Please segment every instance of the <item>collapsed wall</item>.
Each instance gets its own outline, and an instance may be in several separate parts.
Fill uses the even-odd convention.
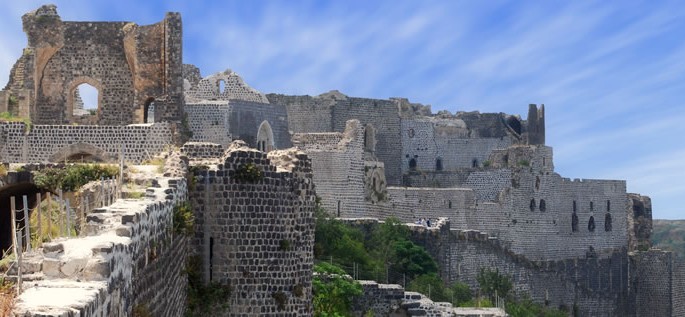
[[[12,114],[30,118],[35,124],[59,124],[84,123],[106,125],[115,125],[167,121],[179,122],[183,114],[182,41],[181,16],[177,13],[167,13],[162,22],[151,25],[140,26],[130,22],[78,22],[62,21],[54,5],[45,5],[22,16],[23,28],[29,43],[13,68],[6,89],[0,92],[0,111],[8,111]],[[80,100],[76,93],[77,87],[86,83],[98,91],[97,108],[88,120],[84,120],[79,112]],[[154,101],[154,107],[153,120],[148,120],[148,111]]]
[[[147,190],[144,200],[119,199],[109,206],[97,209],[87,216],[86,234],[77,238],[59,239],[43,245],[43,249],[37,251],[24,262],[23,271],[36,280],[24,284],[24,291],[17,299],[14,311],[15,316],[131,316],[133,312],[155,316],[181,316],[185,310],[187,280],[184,270],[186,255],[186,237],[173,231],[174,209],[187,198],[186,180],[177,176],[157,178]]]
[[[172,128],[169,123],[139,124],[120,126],[37,125],[29,126],[23,123],[14,122],[1,122],[0,127],[0,161],[11,163],[82,162],[118,162],[123,149],[123,161],[135,164],[154,157],[165,149],[168,145],[173,143]]]
[[[234,141],[224,155],[214,161],[205,160],[203,164],[191,167],[194,173],[190,194],[191,202],[196,208],[196,232],[192,244],[196,254],[201,258],[205,283],[215,282],[231,287],[228,311],[223,315],[268,315],[311,316],[313,251],[314,239],[314,217],[315,197],[310,160],[305,154],[294,149],[273,151],[268,154],[249,148],[241,141]]]

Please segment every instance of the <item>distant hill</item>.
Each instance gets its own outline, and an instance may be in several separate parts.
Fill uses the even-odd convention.
[[[680,258],[685,258],[685,220],[658,220],[656,218],[653,222],[653,232],[652,237],[653,245],[658,248],[675,252]]]

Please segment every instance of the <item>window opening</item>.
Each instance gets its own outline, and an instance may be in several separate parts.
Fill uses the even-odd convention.
[[[604,222],[605,231],[608,232],[612,231],[612,218],[611,214],[607,213],[605,216],[605,224]]]

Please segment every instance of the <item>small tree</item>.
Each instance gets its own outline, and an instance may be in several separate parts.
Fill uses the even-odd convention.
[[[512,288],[512,283],[509,277],[504,275],[500,274],[498,269],[493,270],[489,269],[481,268],[481,269],[477,277],[478,282],[482,291],[489,296],[494,297],[496,293],[498,297],[506,298],[509,292]]]
[[[362,289],[360,284],[352,279],[340,268],[330,263],[323,262],[315,265],[314,270],[317,274],[315,275],[312,283],[313,287],[313,292],[314,316],[321,317],[335,317],[350,316],[351,307],[353,299],[362,294]]]
[[[430,299],[437,302],[450,302],[452,295],[451,290],[445,287],[443,281],[438,275],[434,273],[420,275],[410,282],[407,288],[408,290],[418,292],[424,295],[429,296]]]
[[[468,302],[472,300],[472,292],[470,288],[467,284],[461,282],[457,282],[452,285],[451,289],[452,293],[452,298],[453,296],[452,302],[456,307],[464,303]]]

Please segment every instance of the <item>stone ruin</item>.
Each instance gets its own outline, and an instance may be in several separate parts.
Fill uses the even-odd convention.
[[[9,83],[0,93],[0,110],[29,119],[33,123],[0,122],[0,160],[9,163],[38,163],[84,161],[140,163],[165,151],[174,143],[181,151],[170,156],[164,179],[157,180],[143,203],[117,203],[88,217],[92,235],[81,238],[90,249],[75,268],[67,256],[78,241],[47,245],[31,269],[48,277],[72,278],[68,288],[82,289],[83,301],[72,305],[82,316],[129,315],[136,306],[144,303],[156,315],[177,315],[186,295],[178,275],[186,257],[199,257],[204,282],[219,282],[232,288],[229,316],[265,315],[310,316],[315,196],[330,214],[368,227],[391,216],[412,224],[418,218],[445,219],[432,229],[412,227],[412,239],[425,247],[438,262],[441,277],[448,282],[462,281],[477,289],[476,273],[482,268],[496,268],[512,278],[516,295],[529,295],[534,302],[588,316],[685,316],[685,266],[670,253],[650,248],[651,204],[649,197],[627,193],[625,180],[566,179],[554,171],[553,149],[545,143],[545,105],[529,105],[527,117],[498,113],[432,111],[429,107],[400,98],[378,99],[351,97],[334,90],[317,96],[266,95],[248,86],[236,73],[230,70],[203,78],[198,67],[182,63],[182,29],[180,13],[168,13],[160,23],[144,26],[129,22],[62,22],[54,6],[48,4],[22,17],[29,44],[11,71]],[[186,239],[168,235],[170,205],[189,200],[196,218],[195,234]],[[366,306],[382,315],[384,308],[404,305],[400,289],[364,281]],[[76,86],[89,84],[99,91],[97,110],[85,114]],[[448,314],[449,308],[435,306],[418,295],[406,294],[414,313]],[[28,298],[20,297],[16,314],[51,316],[74,310],[53,307],[55,313],[38,309]],[[47,279],[24,293],[47,292],[54,281]],[[103,239],[108,231],[119,238]],[[159,266],[172,268],[161,274]]]

